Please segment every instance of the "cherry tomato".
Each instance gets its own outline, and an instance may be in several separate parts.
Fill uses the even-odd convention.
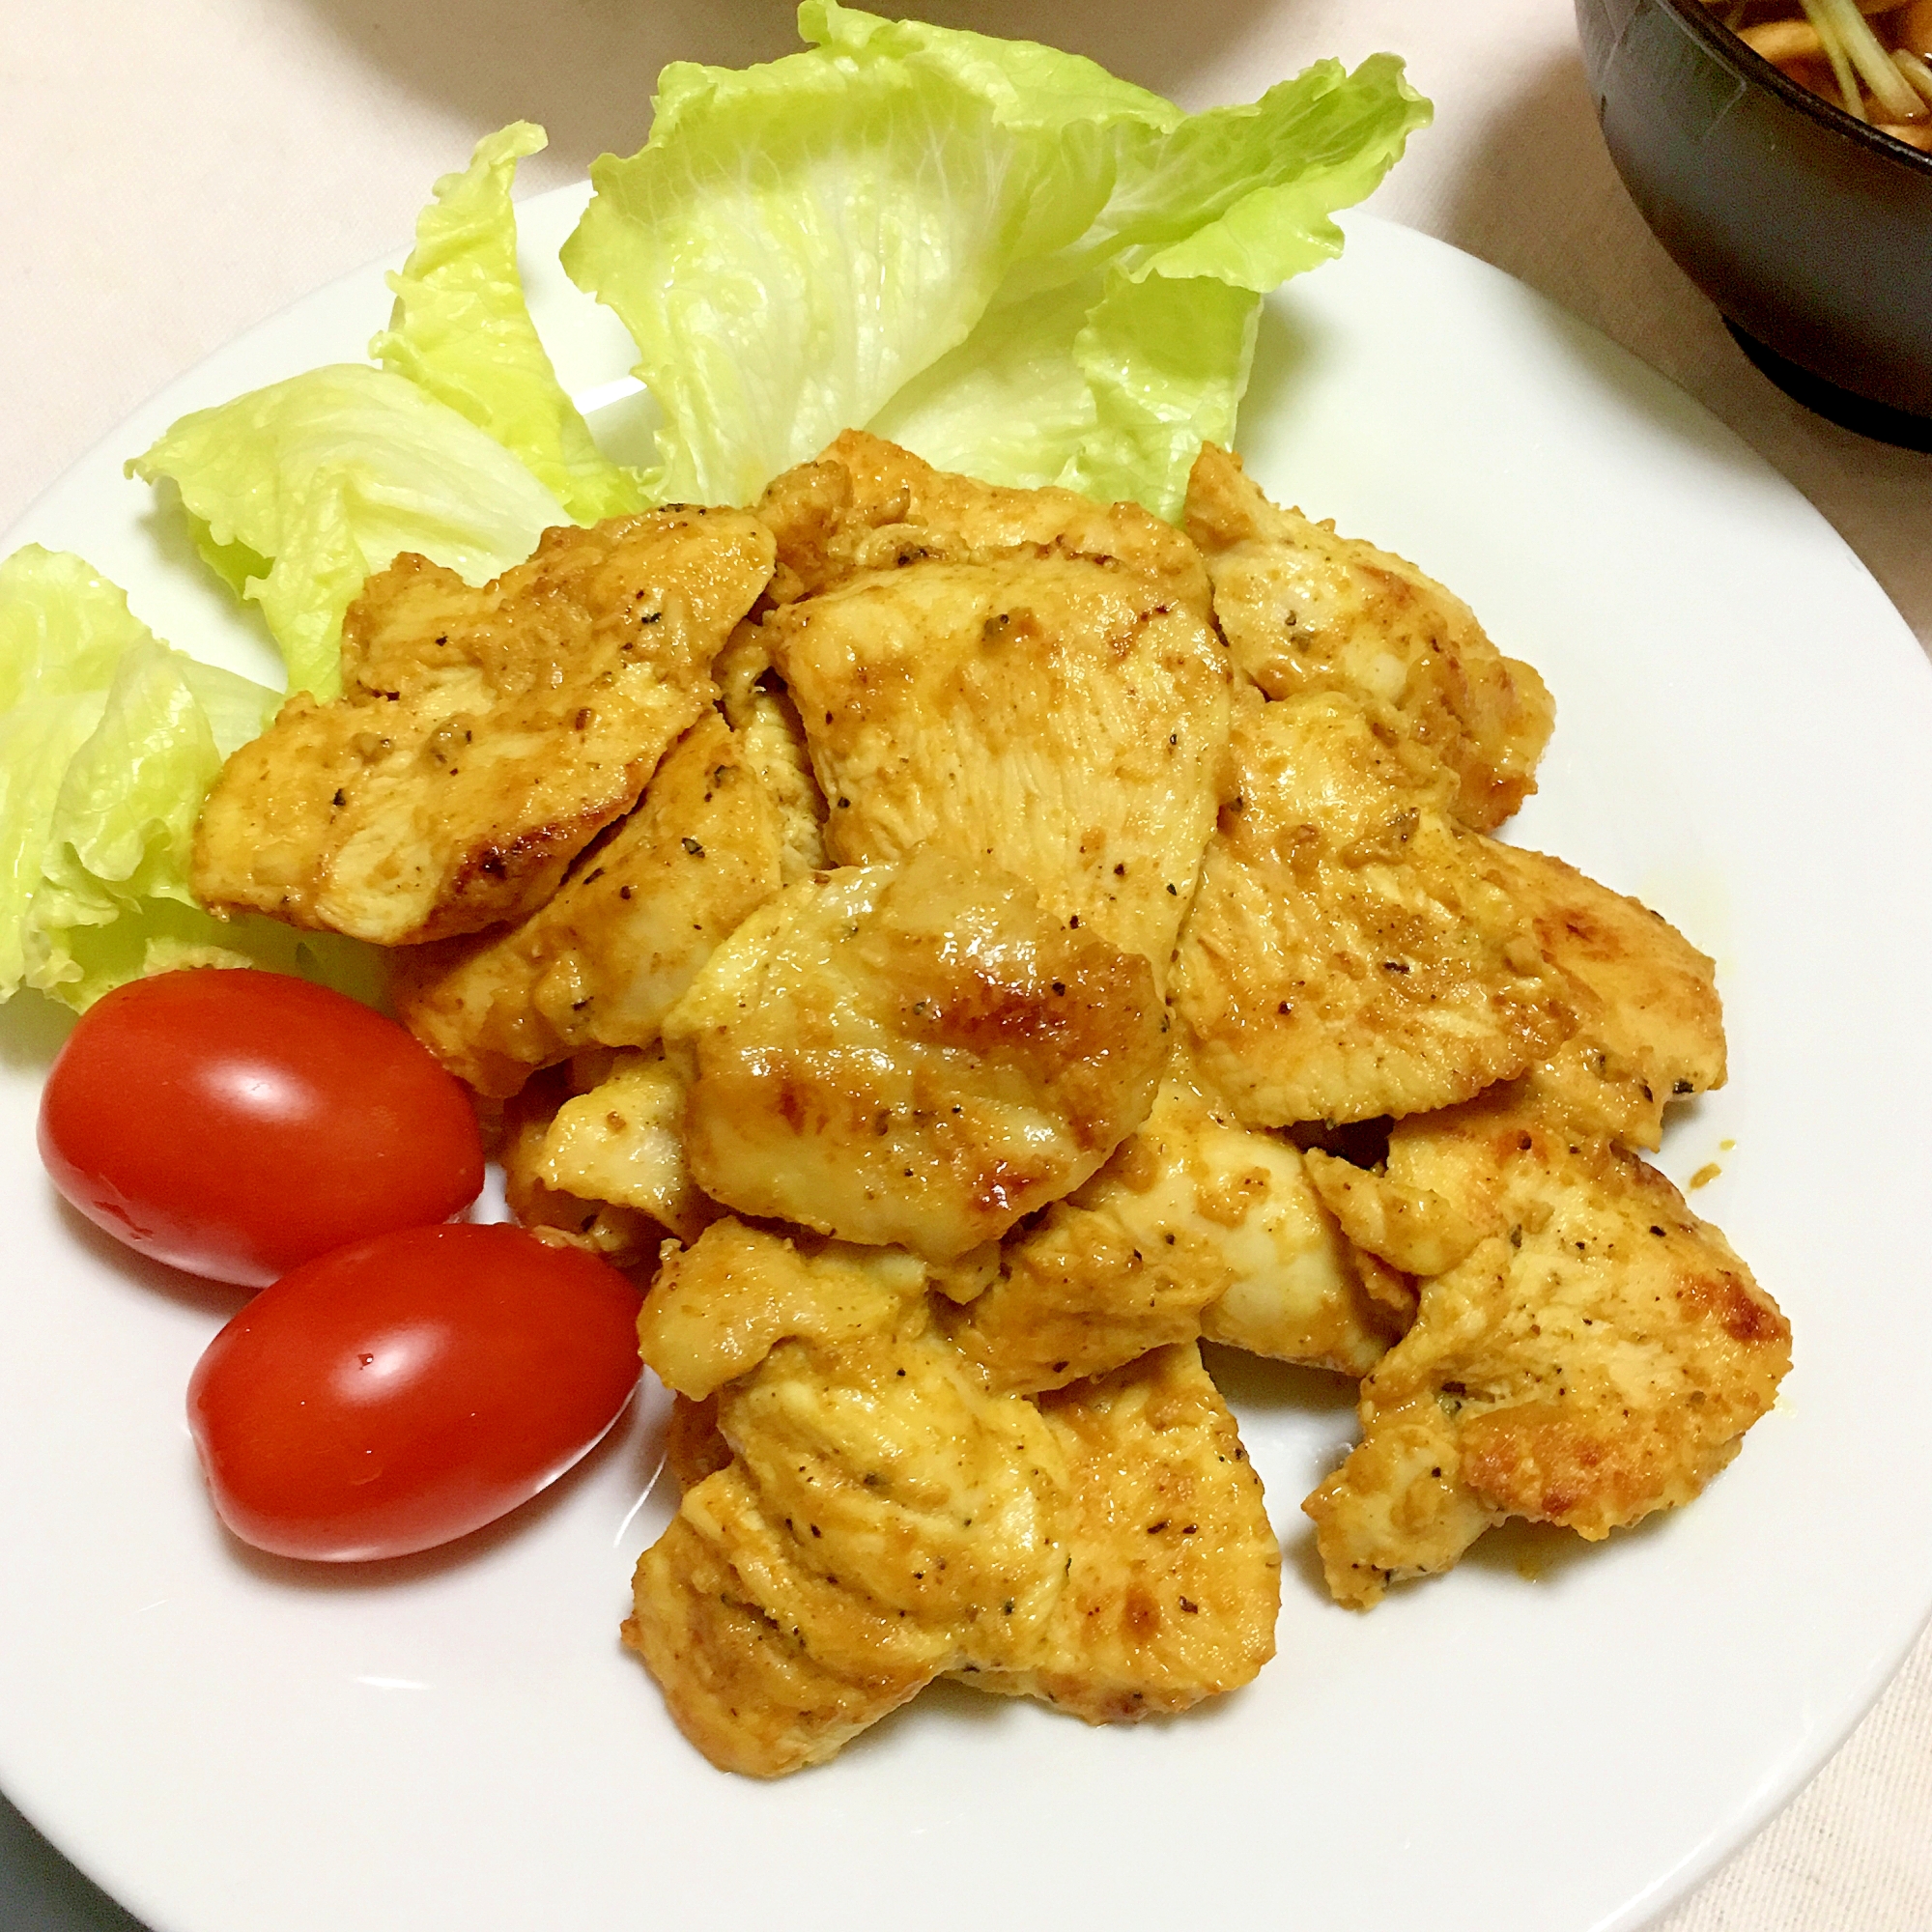
[[[57,1057],[42,1096],[39,1149],[56,1186],[75,1208],[120,1240],[167,1264],[220,1280],[260,1287],[313,1257],[368,1235],[441,1221],[477,1196],[484,1174],[479,1129],[462,1086],[398,1025],[349,998],[287,976],[242,969],[192,969],[136,981],[106,995],[82,1016]]]
[[[275,1554],[341,1562],[397,1556],[444,1543],[493,1520],[537,1493],[592,1448],[621,1412],[639,1376],[636,1324],[640,1295],[617,1270],[582,1252],[550,1247],[514,1226],[455,1224],[383,1235],[308,1263],[254,1297],[209,1345],[189,1382],[188,1418],[216,1512],[239,1538]]]

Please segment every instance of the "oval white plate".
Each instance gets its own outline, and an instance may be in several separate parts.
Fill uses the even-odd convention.
[[[302,1571],[226,1545],[202,1499],[181,1413],[188,1368],[232,1301],[114,1251],[57,1207],[32,1154],[33,1102],[60,1026],[32,1002],[0,1015],[0,1207],[8,1232],[0,1337],[0,1783],[55,1842],[161,1932],[499,1932],[649,1925],[980,1928],[1428,1925],[1437,1932],[1612,1932],[1661,1910],[1764,1820],[1824,1758],[1893,1668],[1932,1602],[1932,1323],[1918,1211],[1932,1179],[1918,1121],[1932,1079],[1924,962],[1932,956],[1932,677],[1903,623],[1840,541],[1798,496],[1681,394],[1502,275],[1418,235],[1357,217],[1347,255],[1271,302],[1242,441],[1272,491],[1414,558],[1471,601],[1501,646],[1539,665],[1559,697],[1557,738],[1516,834],[1653,901],[1719,959],[1732,1039],[1732,1084],[1678,1120],[1663,1158],[1675,1177],[1722,1166],[1695,1205],[1726,1229],[1795,1322],[1798,1363],[1782,1401],[1702,1501],[1597,1548],[1530,1531],[1492,1536],[1457,1573],[1356,1617],[1325,1601],[1295,1505],[1351,1434],[1349,1392],[1324,1378],[1219,1355],[1289,1553],[1278,1659],[1252,1690],[1182,1720],[1111,1732],[957,1690],[932,1691],[822,1770],[769,1788],[716,1775],[683,1745],[616,1637],[631,1562],[671,1507],[652,1493],[654,1406],[547,1499],[457,1550],[371,1571]],[[179,536],[118,467],[179,413],[309,365],[357,355],[388,305],[375,268],[307,299],[185,377],[58,485],[8,539],[77,549],[123,584],[159,635],[265,675],[260,639],[184,560]],[[611,393],[629,345],[554,266],[582,189],[523,208],[532,302],[574,390]]]

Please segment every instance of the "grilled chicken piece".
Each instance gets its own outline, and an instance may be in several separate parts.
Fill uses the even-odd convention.
[[[934,468],[906,449],[863,431],[847,431],[814,460],[779,475],[767,489],[757,510],[777,541],[779,567],[773,597],[781,602],[818,592],[859,575],[901,570],[925,561],[981,562],[1033,554],[1114,559],[1123,570],[1157,581],[1204,618],[1208,612],[1208,582],[1196,548],[1168,525],[1131,504],[1103,505],[1069,490],[1004,488]]]
[[[825,839],[826,803],[811,768],[809,748],[793,701],[775,674],[737,693],[726,687],[722,701],[744,755],[778,810],[781,835],[780,868],[781,883],[789,885],[830,865]]]
[[[614,1206],[647,1216],[655,1226],[684,1241],[694,1240],[721,1211],[695,1187],[683,1157],[681,1127],[683,1087],[667,1063],[660,1044],[643,1051],[626,1050],[613,1055],[610,1068],[590,1089],[564,1101],[547,1126],[535,1154],[534,1176],[541,1184],[579,1199]]]
[[[709,708],[660,764],[639,808],[587,854],[551,900],[517,926],[406,953],[395,962],[391,988],[398,1015],[442,1063],[486,1095],[512,1094],[531,1071],[591,1044],[646,1046],[718,944],[751,912],[777,893],[786,877],[792,808],[763,774],[775,767],[772,739],[784,728],[753,709],[741,732]],[[790,784],[781,762],[776,782]]]
[[[748,1537],[710,1505],[724,1500],[701,1486],[684,1499],[703,1512],[696,1520],[681,1512],[639,1559],[633,1577],[633,1613],[621,1625],[622,1640],[657,1680],[678,1729],[717,1769],[771,1778],[833,1757],[847,1742],[918,1693],[933,1673],[882,1652],[854,1674],[841,1673],[821,1662],[797,1628],[787,1624],[792,1595],[784,1567],[766,1563],[769,1530],[757,1521]],[[710,1479],[739,1499],[728,1469]]]
[[[1578,1018],[1577,1032],[1529,1076],[1544,1107],[1636,1148],[1655,1149],[1661,1144],[1663,1114],[1671,1099],[1719,1087],[1726,1076],[1725,1039],[1713,962],[1655,912],[1591,880],[1560,860],[1526,850],[1499,847],[1494,850],[1513,900],[1526,918],[1545,956],[1564,978],[1566,1002]]]
[[[763,623],[771,653],[796,703],[831,810],[826,836],[831,858],[841,866],[897,862],[926,844],[1026,880],[1050,914],[1077,921],[1165,972],[1214,814],[1216,771],[1228,730],[1228,654],[1210,625],[1207,575],[1187,539],[1132,504],[1102,508],[1064,491],[1006,491],[944,473],[871,437],[846,435],[818,462],[776,480],[760,508],[777,531],[781,557],[811,594],[778,608]]]
[[[1393,1339],[1394,1327],[1364,1292],[1347,1246],[1307,1181],[1300,1151],[1279,1139],[1244,1128],[1202,1091],[1184,1055],[1174,1056],[1149,1119],[1091,1179],[1002,1244],[997,1280],[954,1315],[942,1315],[958,1346],[987,1368],[997,1387],[1037,1392],[1108,1372],[1162,1345],[1193,1342],[1201,1333],[1267,1355],[1365,1375]]]
[[[961,1255],[1087,1179],[1149,1112],[1166,1052],[1166,1021],[1146,960],[1043,915],[1023,884],[989,870],[975,872],[929,848],[904,864],[832,872],[791,887],[751,917],[713,956],[663,1027],[667,1054],[687,1083],[686,1158],[699,1186],[741,1213],[782,1217],[850,1241],[903,1244],[935,1261]]]
[[[1237,709],[1231,751],[1236,788],[1209,846],[1175,972],[1174,1006],[1187,1026],[1202,1071],[1248,1125],[1352,1122],[1419,1112],[1464,1100],[1549,1056],[1574,1030],[1562,978],[1547,964],[1512,898],[1496,844],[1459,826],[1449,810],[1449,778],[1431,753],[1378,728],[1354,698],[1319,690],[1279,702],[1246,701]]]
[[[1395,709],[1415,738],[1437,754],[1457,778],[1452,807],[1460,821],[1481,831],[1494,830],[1535,790],[1534,774],[1553,725],[1553,701],[1532,667],[1499,654],[1463,601],[1406,561],[1269,502],[1232,453],[1205,444],[1190,477],[1185,526],[1208,559],[1216,616],[1238,667],[1272,699],[1315,689],[1338,689]]]
[[[734,1454],[719,1430],[717,1419],[718,1402],[715,1393],[700,1400],[675,1394],[665,1431],[665,1461],[683,1492],[689,1492],[709,1476],[730,1465]]]
[[[1321,1150],[1310,1150],[1303,1155],[1310,1181],[1352,1249],[1379,1260],[1399,1273],[1412,1277],[1430,1277],[1446,1273],[1464,1260],[1490,1230],[1486,1222],[1472,1220],[1452,1202],[1422,1185],[1406,1185],[1393,1175],[1364,1170]]]
[[[1031,1694],[1096,1723],[1177,1711],[1250,1680],[1273,1652],[1280,1553],[1233,1419],[1190,1346],[1162,1350],[1121,1371],[1032,1402],[1000,1393],[931,1326],[923,1267],[902,1252],[802,1246],[736,1222],[722,1222],[666,1266],[639,1323],[645,1360],[679,1392],[669,1453],[686,1491],[677,1520],[639,1563],[625,1639],[658,1678],[678,1726],[718,1766],[767,1777],[822,1760],[943,1671],[1004,1694]]]
[[[1672,1184],[1632,1153],[1541,1112],[1521,1086],[1441,1115],[1399,1123],[1389,1143],[1388,1180],[1419,1207],[1439,1200],[1451,1251],[1480,1232],[1464,1257],[1423,1284],[1416,1321],[1361,1386],[1362,1443],[1308,1501],[1329,1587],[1340,1603],[1372,1606],[1391,1580],[1448,1569],[1484,1529],[1510,1517],[1565,1524],[1590,1540],[1694,1496],[1736,1452],[1746,1431],[1769,1409],[1791,1358],[1789,1325],[1715,1228],[1693,1217]],[[1413,1259],[1422,1231],[1404,1226],[1388,1256]]]
[[[574,855],[635,802],[666,749],[711,699],[710,663],[771,577],[771,534],[742,511],[673,509],[546,532],[533,557],[478,590],[426,559],[408,554],[371,580],[343,623],[343,698],[324,705],[302,693],[290,698],[268,732],[231,757],[206,802],[196,833],[193,879],[198,896],[217,912],[265,911],[295,924],[394,946],[468,933],[527,914],[554,893]]]
[[[923,1266],[902,1252],[828,1247],[811,1254],[776,1236],[725,1221],[666,1265],[640,1326],[646,1359],[682,1396],[696,1400],[717,1390],[716,1425],[733,1459],[690,1488],[669,1531],[639,1561],[625,1639],[658,1678],[679,1728],[720,1767],[770,1777],[823,1759],[945,1669],[1014,1667],[1051,1615],[1067,1575],[1065,1462],[1053,1433],[1024,1399],[992,1394],[980,1372],[930,1327]],[[712,1458],[700,1441],[692,1471]]]
[[[570,1069],[558,1068],[528,1084],[505,1108],[493,1151],[504,1169],[506,1202],[515,1220],[546,1242],[583,1249],[623,1268],[648,1264],[665,1237],[660,1219],[641,1208],[582,1194],[558,1183],[545,1156],[548,1138],[559,1113],[570,1100]]]
[[[805,1340],[829,1350],[868,1333],[894,1328],[926,1289],[927,1271],[916,1258],[895,1249],[869,1249],[808,1239],[801,1243],[727,1216],[707,1228],[696,1243],[669,1256],[640,1313],[639,1328],[641,1358],[671,1390],[699,1402],[752,1372],[784,1340]]]
[[[1280,1549],[1264,1510],[1262,1485],[1239,1441],[1235,1420],[1190,1344],[1161,1349],[1100,1378],[1081,1381],[1040,1398],[1039,1408],[1065,1458],[1071,1506],[1064,1536],[1070,1560],[1065,1586],[1020,1669],[992,1674],[970,1666],[958,1674],[978,1689],[1034,1696],[1096,1724],[1172,1714],[1251,1681],[1272,1655],[1280,1591]]]

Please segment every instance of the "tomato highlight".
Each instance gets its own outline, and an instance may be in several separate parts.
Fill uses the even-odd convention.
[[[511,1225],[451,1225],[384,1234],[304,1264],[256,1296],[210,1343],[188,1384],[188,1419],[212,1498],[221,1520],[243,1542],[283,1556],[340,1562],[397,1557],[446,1543],[500,1517],[541,1492],[589,1451],[621,1414],[640,1375],[635,1327],[641,1296],[622,1274],[590,1255],[546,1244]]]
[[[465,1090],[402,1027],[347,997],[291,977],[247,969],[203,969],[164,974],[116,989],[83,1014],[56,1058],[43,1095],[39,1123],[40,1153],[56,1187],[75,1208],[118,1239],[154,1259],[212,1278],[258,1288],[344,1243],[396,1229],[440,1222],[475,1199],[484,1179],[480,1132]]]

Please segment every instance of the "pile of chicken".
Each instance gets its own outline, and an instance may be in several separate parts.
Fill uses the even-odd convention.
[[[502,1150],[519,1218],[644,1273],[642,1356],[677,1396],[669,1447],[683,1506],[639,1565],[626,1638],[661,1683],[677,1724],[716,1765],[767,1776],[821,1760],[941,1674],[1105,1721],[1177,1710],[1248,1681],[1273,1652],[1280,1549],[1232,1416],[1200,1362],[1201,1339],[1360,1378],[1361,1443],[1306,1502],[1332,1595],[1366,1609],[1394,1579],[1442,1571],[1505,1517],[1566,1524],[1591,1540],[1697,1493],[1769,1406],[1790,1357],[1787,1324],[1724,1241],[1634,1150],[1657,1147],[1666,1102],[1721,1082],[1725,1053],[1711,963],[1658,917],[1561,864],[1491,838],[1529,791],[1553,711],[1536,672],[1496,653],[1464,606],[1406,563],[1269,504],[1229,454],[1202,451],[1181,533],[1133,507],[983,486],[851,433],[744,511],[676,507],[547,536],[533,559],[479,591],[416,557],[374,578],[345,625],[343,699],[298,698],[225,770],[199,824],[195,885],[213,908],[260,910],[395,948],[397,1010],[443,1063],[502,1110]]]

